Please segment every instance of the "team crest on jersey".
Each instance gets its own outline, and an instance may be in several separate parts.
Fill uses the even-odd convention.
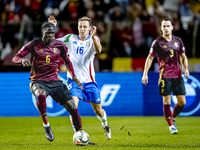
[[[54,48],[54,52],[56,55],[58,51],[57,48]]]
[[[178,47],[179,46],[177,42],[174,42],[175,47]]]
[[[43,52],[43,49],[40,49],[39,52]]]
[[[86,47],[89,47],[90,45],[90,43],[86,43]]]

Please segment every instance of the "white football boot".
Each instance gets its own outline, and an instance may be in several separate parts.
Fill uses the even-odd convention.
[[[169,129],[171,133],[172,134],[177,134],[178,132],[178,131],[174,125],[170,126],[169,125]]]
[[[111,138],[111,130],[108,124],[107,126],[105,126],[104,130],[104,134],[107,140],[110,140]]]

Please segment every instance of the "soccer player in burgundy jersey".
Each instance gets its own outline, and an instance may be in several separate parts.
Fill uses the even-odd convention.
[[[182,76],[182,63],[185,69],[185,76],[187,79],[189,75],[188,66],[188,62],[187,58],[185,54],[185,48],[181,39],[178,37],[172,35],[173,27],[173,22],[169,19],[165,19],[161,22],[161,26],[162,36],[158,38],[153,42],[148,56],[146,60],[142,79],[142,82],[145,86],[148,82],[148,71],[152,63],[153,59],[157,56],[159,67],[159,90],[160,94],[163,98],[163,107],[164,113],[167,123],[168,123],[171,134],[177,134],[178,131],[175,122],[175,118],[183,109],[186,103],[185,94],[185,89],[184,82]],[[172,91],[174,95],[176,95],[178,102],[174,107],[173,111],[172,113],[170,109],[171,103],[171,93]]]
[[[50,141],[54,141],[54,136],[51,130],[50,125],[47,119],[46,104],[46,97],[49,95],[59,104],[61,105],[72,115],[73,121],[76,131],[82,130],[82,124],[80,116],[69,91],[67,87],[60,79],[58,73],[59,72],[58,68],[59,58],[62,57],[65,62],[68,69],[73,77],[73,80],[83,89],[82,85],[78,79],[76,78],[72,64],[69,58],[66,54],[67,54],[68,49],[62,42],[55,40],[55,26],[51,23],[47,22],[42,25],[41,30],[42,34],[42,38],[31,41],[22,47],[18,53],[13,57],[12,61],[15,63],[22,63],[23,66],[29,66],[29,61],[23,58],[28,54],[31,53],[31,67],[32,65],[30,81],[31,79],[30,88],[31,92],[36,96],[37,100],[37,106],[43,121],[43,125],[45,130],[46,138]]]

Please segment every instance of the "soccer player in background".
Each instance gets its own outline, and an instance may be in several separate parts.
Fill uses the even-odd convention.
[[[78,79],[79,79],[82,84],[85,90],[81,90],[73,80],[71,74],[67,71],[68,82],[67,82],[74,101],[77,109],[79,101],[80,98],[84,101],[90,102],[97,116],[97,117],[101,122],[104,129],[104,134],[107,140],[111,140],[111,131],[109,126],[107,122],[107,118],[106,113],[104,109],[102,109],[100,93],[100,90],[95,80],[95,74],[93,61],[95,56],[95,54],[100,54],[102,49],[99,38],[95,35],[97,28],[94,26],[92,26],[92,19],[87,17],[83,17],[78,20],[78,27],[79,35],[69,34],[61,38],[56,39],[61,41],[68,47],[69,51],[68,50],[69,57],[71,61]],[[49,16],[48,21],[53,23],[56,27],[57,22],[54,17],[54,16]]]
[[[185,95],[186,93],[184,83],[182,76],[182,62],[185,69],[185,76],[187,79],[189,75],[188,66],[188,61],[185,53],[186,51],[184,45],[182,41],[179,37],[173,36],[172,34],[174,23],[169,19],[165,19],[161,22],[161,26],[162,36],[153,41],[150,51],[145,63],[143,75],[142,80],[142,82],[145,86],[148,82],[148,72],[154,58],[155,57],[157,56],[158,60],[159,68],[159,92],[163,99],[163,109],[166,121],[168,123],[171,134],[177,134],[178,130],[175,121],[176,116],[182,111],[186,103]],[[172,113],[170,109],[171,103],[171,93],[172,91],[174,95],[176,95],[178,102],[174,107],[173,111]]]
[[[15,63],[21,63],[24,67],[30,64],[28,60],[23,58],[28,54],[31,53],[31,63],[32,67],[31,70],[31,74],[30,81],[31,79],[30,88],[31,92],[36,96],[37,100],[36,104],[39,111],[42,119],[46,137],[50,141],[54,141],[54,136],[50,127],[50,125],[47,119],[46,104],[46,97],[49,95],[59,104],[63,106],[71,115],[73,119],[73,123],[76,131],[82,130],[82,125],[81,118],[76,107],[74,102],[67,87],[59,77],[58,73],[59,73],[58,65],[60,56],[65,62],[69,72],[72,77],[72,80],[82,89],[83,89],[82,85],[75,75],[73,67],[71,62],[69,58],[66,54],[67,54],[68,49],[61,41],[55,40],[55,27],[51,22],[47,22],[42,25],[41,30],[42,34],[42,38],[31,41],[22,47],[18,53],[13,57],[12,61]]]

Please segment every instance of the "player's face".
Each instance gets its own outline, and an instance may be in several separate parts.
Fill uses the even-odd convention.
[[[55,38],[55,28],[51,27],[47,27],[42,30],[43,38],[42,38],[44,42],[48,43],[52,42]]]
[[[168,36],[172,34],[173,26],[171,22],[172,21],[162,21],[161,28],[162,33],[164,36]]]
[[[86,38],[88,36],[91,29],[91,28],[88,21],[80,21],[78,22],[78,26],[79,36],[82,38]]]

